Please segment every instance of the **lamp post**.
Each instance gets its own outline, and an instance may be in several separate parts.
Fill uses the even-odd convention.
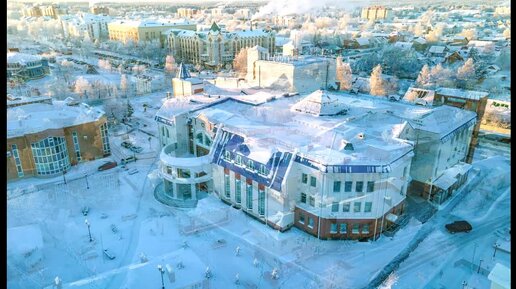
[[[481,268],[481,264],[483,260],[481,258],[479,262],[479,266],[477,272],[478,273],[479,273]]]
[[[494,247],[493,259],[495,257],[497,249],[498,249],[499,245],[497,242],[495,242]]]
[[[467,283],[468,282],[464,281],[462,283],[462,288],[465,289],[467,285]]]
[[[87,174],[85,176],[87,187],[87,189],[89,189],[89,185],[88,181]]]
[[[63,176],[64,184],[67,184],[65,176],[65,167],[63,163],[61,161],[60,165],[63,173]]]
[[[162,289],[165,289],[164,284],[163,276],[164,274],[164,270],[162,266],[163,265],[158,265],[157,268],[160,272],[161,275]]]
[[[89,242],[92,242],[93,241],[91,236],[90,225],[89,221],[86,219],[85,220],[85,224],[87,225],[89,236]]]

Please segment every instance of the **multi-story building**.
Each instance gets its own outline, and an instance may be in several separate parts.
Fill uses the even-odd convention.
[[[39,56],[28,54],[16,52],[7,52],[7,79],[17,79],[21,81],[41,78],[49,73],[48,61],[44,58]]]
[[[30,176],[36,176],[45,177],[54,176],[67,171],[71,166],[84,161],[92,160],[110,155],[110,149],[106,117],[103,111],[90,107],[84,104],[77,106],[68,106],[62,101],[54,101],[54,104],[34,103],[7,109],[7,176],[8,180]]]
[[[388,8],[383,6],[373,6],[369,7],[366,7],[362,8],[361,13],[361,17],[362,19],[373,20],[387,20],[392,19],[392,8]]]
[[[75,15],[67,15],[59,17],[63,29],[64,37],[71,37],[84,38],[86,37],[93,41],[100,39],[104,39],[108,37],[108,25],[112,20],[111,16],[103,15],[97,15],[86,13],[82,13],[77,16]]]
[[[213,23],[209,31],[191,31],[172,29],[166,32],[167,44],[175,59],[182,62],[193,64],[199,64],[211,68],[216,69],[228,64],[231,65],[235,56],[243,48],[247,48],[259,45],[266,48],[271,54],[274,52],[274,44],[275,40],[273,32],[261,30],[248,30],[232,32],[223,32],[217,24]]]
[[[43,15],[40,7],[35,2],[32,6],[28,5],[23,8],[22,11],[22,15],[25,17],[39,17]]]
[[[92,14],[99,15],[97,14],[109,15],[109,8],[104,6],[103,6],[94,5],[90,7],[90,11]]]
[[[335,59],[312,56],[301,56],[297,57],[281,56],[271,57],[268,50],[258,46],[256,46],[247,50],[247,71],[246,80],[252,85],[264,88],[277,88],[286,89],[292,92],[307,92],[316,90],[321,88],[325,89],[334,86],[336,82],[336,66]]]
[[[157,187],[156,194],[159,200],[170,205],[191,207],[207,193],[212,193],[226,203],[281,231],[294,226],[322,239],[354,239],[377,236],[394,222],[403,211],[408,187],[412,179],[434,178],[434,187],[457,187],[466,179],[469,166],[460,161],[465,157],[475,118],[475,113],[448,106],[426,108],[372,97],[343,94],[335,95],[319,90],[308,95],[287,97],[264,92],[253,95],[225,96],[213,97],[198,95],[167,100],[156,116],[162,149],[159,168],[163,183]],[[430,163],[421,161],[429,158],[425,154],[438,155]],[[446,178],[447,183],[438,182],[439,178]],[[439,201],[447,196],[441,192]]]
[[[178,8],[177,10],[177,14],[179,18],[192,18],[196,13],[197,15],[197,11],[196,9],[188,8]]]
[[[435,95],[433,105],[448,105],[471,111],[476,112],[478,120],[475,126],[474,125],[471,141],[466,160],[467,163],[471,163],[473,159],[474,151],[478,143],[478,138],[480,127],[482,117],[483,118],[489,94],[487,92],[479,91],[474,91],[449,88],[439,88],[435,91]]]
[[[196,31],[196,24],[185,20],[179,20],[175,21],[167,20],[160,21],[156,20],[143,20],[139,21],[121,20],[108,23],[109,39],[126,43],[130,40],[136,42],[156,40],[163,41],[162,36],[162,32],[171,29],[178,29]]]
[[[22,10],[22,15],[25,17],[33,17],[48,16],[57,19],[59,15],[67,14],[67,9],[59,6],[58,4],[53,3],[49,5],[39,5],[35,3],[31,6],[25,6]]]

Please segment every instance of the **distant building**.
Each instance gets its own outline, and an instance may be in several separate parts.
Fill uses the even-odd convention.
[[[198,78],[192,78],[188,70],[183,63],[180,63],[179,67],[177,71],[176,77],[172,79],[172,85],[175,98],[176,97],[189,96],[195,94],[204,92],[204,85],[202,80]]]
[[[449,88],[440,88],[436,90],[433,105],[448,105],[475,112],[478,120],[473,130],[471,142],[466,160],[467,163],[471,163],[473,159],[474,151],[478,143],[478,136],[480,128],[481,120],[483,118],[489,94],[487,92],[477,91],[473,91]]]
[[[192,18],[196,13],[197,15],[198,10],[190,8],[178,8],[177,11],[178,17],[181,18]]]
[[[286,56],[271,57],[268,50],[260,46],[256,46],[247,50],[247,73],[246,80],[252,85],[264,88],[279,88],[288,90],[292,92],[304,92],[313,91],[322,88],[324,89],[332,87],[336,87],[336,66],[335,59],[321,57],[309,56],[292,57]]]
[[[7,52],[7,79],[17,79],[22,81],[41,78],[49,73],[48,61],[44,58],[39,56],[16,52]]]
[[[242,48],[247,48],[259,45],[265,47],[272,54],[274,51],[275,37],[273,32],[261,30],[248,30],[232,32],[225,32],[214,22],[211,27],[207,32],[203,31],[193,31],[174,29],[169,30],[165,32],[168,46],[172,52],[175,59],[182,62],[193,64],[199,64],[213,69],[217,69],[225,65],[231,65],[235,56],[239,53]]]
[[[34,4],[31,6],[25,6],[22,10],[22,15],[25,17],[33,17],[48,16],[57,19],[59,15],[63,15],[68,13],[67,9],[59,6],[58,4],[53,3],[49,5],[42,5]]]
[[[91,7],[90,6],[90,11],[92,14],[99,15],[97,14],[109,15],[109,8],[104,6],[101,6],[95,5]]]
[[[126,43],[130,40],[136,42],[136,43],[145,41],[158,40],[162,41],[162,32],[171,29],[178,29],[196,31],[196,24],[183,20],[179,20],[175,21],[167,20],[160,21],[156,20],[144,20],[140,21],[118,20],[108,24],[109,38],[110,40],[119,41]]]
[[[78,15],[67,15],[59,17],[63,30],[65,37],[73,37],[82,39],[87,38],[93,41],[108,38],[108,23],[112,22],[112,17],[105,15],[97,15],[86,13],[81,13]]]
[[[361,17],[362,19],[373,20],[388,20],[392,19],[392,8],[387,8],[383,6],[372,6],[368,7],[362,8],[361,13]]]
[[[85,161],[92,160],[110,155],[110,147],[108,137],[107,120],[103,111],[85,105],[77,106],[70,106],[61,101],[55,101],[54,104],[34,103],[7,109],[7,180],[31,176],[48,177],[58,175],[69,170],[70,166]]]

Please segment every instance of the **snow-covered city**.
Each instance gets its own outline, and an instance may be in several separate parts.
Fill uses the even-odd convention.
[[[507,289],[511,287],[511,60],[511,1],[478,1],[260,0],[240,1],[162,0],[157,2],[110,0],[33,1],[7,0],[7,288],[76,289],[202,288],[453,289]]]

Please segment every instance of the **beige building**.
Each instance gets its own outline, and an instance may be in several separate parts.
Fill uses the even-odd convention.
[[[372,7],[368,7],[362,8],[361,14],[361,18],[363,19],[372,20],[376,20],[391,19],[392,17],[392,10],[391,8],[387,8],[383,6],[370,6]]]
[[[197,78],[192,78],[187,69],[183,63],[180,63],[178,71],[176,77],[172,79],[172,83],[173,91],[175,97],[188,96],[195,94],[202,93],[204,90],[204,85],[202,80]]]
[[[189,30],[196,31],[196,24],[186,21],[173,21],[169,20],[165,21],[148,20],[136,21],[120,20],[109,23],[108,26],[109,39],[126,43],[130,41],[138,42],[155,40],[156,39],[161,40],[162,31],[163,32],[172,28],[177,29]]]
[[[261,30],[246,30],[234,32],[224,32],[217,24],[213,23],[209,31],[205,32],[198,32],[174,29],[167,31],[167,44],[175,59],[182,62],[193,64],[198,64],[215,69],[225,65],[231,65],[236,54],[243,48],[248,48],[258,45],[266,48],[272,54],[274,51],[275,38],[273,32]]]
[[[111,154],[108,136],[107,120],[104,112],[90,107],[84,104],[77,106],[68,106],[64,101],[57,101],[53,104],[35,103],[7,109],[7,179],[11,180],[28,176],[49,177],[61,174],[77,163],[105,157]]]
[[[109,15],[109,8],[104,6],[94,6],[90,7],[90,12],[93,14],[102,14]]]
[[[196,13],[197,15],[197,11],[196,9],[188,8],[178,8],[177,11],[178,17],[181,18],[192,18]]]
[[[292,92],[307,92],[317,90],[321,88],[325,89],[335,85],[336,81],[336,64],[334,59],[310,56],[308,57],[290,57],[286,56],[270,57],[268,50],[258,46],[256,46],[248,50],[247,63],[247,73],[246,80],[252,85],[265,88],[276,88],[287,89]]]

